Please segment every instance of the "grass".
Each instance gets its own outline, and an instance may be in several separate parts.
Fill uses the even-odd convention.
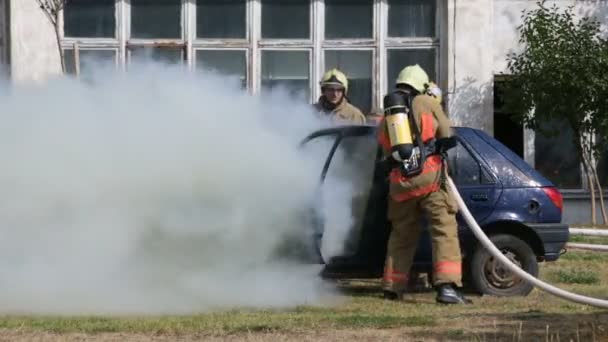
[[[499,298],[469,294],[475,303],[466,306],[448,307],[435,304],[433,292],[408,294],[402,302],[383,301],[378,280],[350,280],[335,283],[346,298],[345,302],[334,307],[301,306],[282,310],[264,310],[242,309],[193,315],[133,317],[107,316],[66,317],[56,316],[0,316],[0,340],[39,340],[46,335],[50,339],[81,340],[86,339],[144,341],[153,335],[155,340],[161,339],[172,340],[177,336],[186,340],[219,340],[230,339],[299,341],[304,340],[396,340],[443,341],[493,341],[558,340],[588,341],[608,339],[608,311],[567,302],[537,290],[526,297]],[[583,251],[569,251],[559,261],[541,264],[540,276],[561,288],[587,295],[605,297],[608,292],[608,271],[606,254]]]
[[[593,262],[604,263],[608,263],[608,253],[595,252],[589,251],[580,251],[572,252],[570,251],[561,256],[561,261],[576,261],[591,262],[592,265]]]
[[[302,328],[316,329],[321,328],[346,329],[371,328],[389,328],[401,326],[432,326],[436,323],[432,316],[425,315],[407,314],[399,312],[393,315],[376,312],[367,313],[357,308],[344,308],[338,311],[331,309],[320,310],[315,307],[300,307],[296,309],[284,311],[264,311],[234,310],[225,312],[186,316],[140,317],[62,317],[42,316],[36,317],[26,316],[4,317],[0,319],[0,329],[9,329],[26,328],[32,330],[59,333],[79,332],[84,333],[117,332],[127,332],[140,333],[161,331],[165,333],[191,333],[204,331],[216,334],[231,334],[250,331],[287,331]]]
[[[608,237],[592,236],[575,235],[571,235],[568,242],[579,243],[600,244],[608,244]]]
[[[599,276],[597,272],[582,270],[575,270],[572,269],[568,270],[559,270],[554,273],[554,279],[561,283],[570,284],[596,284],[600,282]]]

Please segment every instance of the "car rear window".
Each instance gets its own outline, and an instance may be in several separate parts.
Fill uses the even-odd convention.
[[[543,176],[524,160],[499,141],[491,137],[483,131],[475,130],[474,131],[478,137],[488,144],[504,158],[509,161],[511,166],[516,168],[525,176],[520,180],[525,180],[527,184],[524,186],[552,186],[552,183]]]

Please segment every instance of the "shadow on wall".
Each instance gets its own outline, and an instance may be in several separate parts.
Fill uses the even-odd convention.
[[[471,77],[467,77],[461,83],[463,84],[456,88],[454,94],[450,95],[449,107],[448,114],[454,126],[462,126],[479,128],[491,134],[492,133],[493,117],[491,109],[485,107],[493,104],[493,90],[491,82],[480,83]]]

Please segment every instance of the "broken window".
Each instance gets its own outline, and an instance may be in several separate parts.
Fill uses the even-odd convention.
[[[246,0],[197,0],[197,37],[210,39],[242,39],[246,38]]]
[[[113,38],[115,37],[115,29],[116,25],[115,18],[115,0],[71,0],[67,1],[63,12],[64,28],[64,36],[69,37]]]
[[[154,39],[180,39],[182,36],[181,19],[182,9],[182,0],[131,0],[131,38]]]
[[[350,101],[364,112],[370,112],[372,103],[372,50],[325,50],[325,68],[328,70],[332,68],[337,68],[345,73],[349,81],[348,97]]]

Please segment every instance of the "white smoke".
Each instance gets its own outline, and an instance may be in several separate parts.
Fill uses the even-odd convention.
[[[307,240],[309,235],[308,208],[317,201],[317,180],[328,150],[321,148],[298,149],[298,142],[311,131],[329,124],[316,118],[307,104],[296,104],[280,91],[264,96],[251,96],[241,91],[238,80],[229,81],[211,73],[189,73],[182,69],[145,65],[121,74],[101,69],[93,83],[58,77],[41,85],[2,86],[0,122],[0,284],[0,311],[7,313],[183,313],[238,306],[269,307],[325,303],[334,298],[332,290],[318,278],[319,268],[278,257],[286,239]],[[352,195],[345,182],[333,181],[329,184],[337,184],[331,203],[325,203],[326,213],[337,230],[324,245],[334,255],[340,251],[352,220],[349,208]]]

